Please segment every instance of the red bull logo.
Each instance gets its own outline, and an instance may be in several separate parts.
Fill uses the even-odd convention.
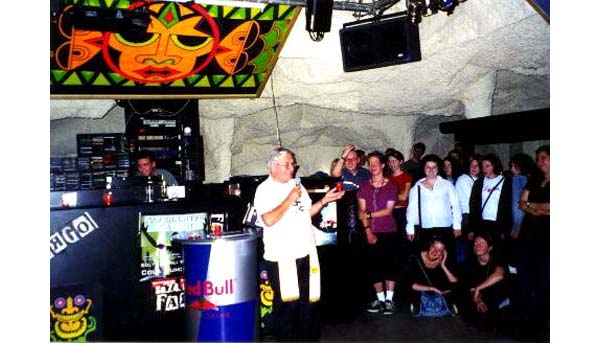
[[[215,304],[203,298],[195,300],[191,303],[190,303],[189,307],[196,310],[203,311],[211,310],[218,311],[219,307]]]
[[[199,296],[202,297],[214,295],[228,295],[234,293],[233,283],[233,279],[231,278],[226,280],[221,284],[215,284],[211,281],[207,280],[203,281],[199,279],[194,286],[186,283],[186,294],[189,295]]]

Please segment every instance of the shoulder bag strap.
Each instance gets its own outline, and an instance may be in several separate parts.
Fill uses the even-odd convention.
[[[418,257],[415,256],[415,259],[420,268],[424,275],[427,281],[432,288],[433,286],[429,279],[427,274],[418,258]]]
[[[418,209],[419,225],[421,226],[421,230],[423,227],[421,215],[421,196],[421,190],[420,185],[417,185],[418,189]]]
[[[481,208],[483,210],[484,209],[491,196],[491,195],[500,184],[501,183],[504,181],[504,176],[502,176],[501,180],[495,185],[489,193],[484,203]],[[482,183],[483,185],[483,182]]]

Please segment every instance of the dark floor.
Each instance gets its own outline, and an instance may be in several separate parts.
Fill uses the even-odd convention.
[[[407,312],[402,311],[393,315],[373,314],[366,312],[358,314],[351,322],[336,324],[327,324],[322,327],[320,341],[325,342],[346,342],[350,341],[359,342],[434,342],[438,341],[447,342],[549,342],[549,337],[542,338],[533,336],[526,336],[512,327],[492,329],[478,329],[464,322],[460,316],[439,318],[414,318]]]

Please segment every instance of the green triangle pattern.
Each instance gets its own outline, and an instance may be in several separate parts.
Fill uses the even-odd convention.
[[[265,79],[266,77],[266,73],[258,73],[260,74],[256,74],[256,77],[258,81],[258,83],[262,83]]]
[[[203,76],[202,79],[195,84],[194,83],[194,87],[212,87],[209,79],[207,76]]]
[[[231,19],[241,19],[243,20],[248,18],[246,11],[246,8],[236,8],[235,12],[234,12],[228,17]]]
[[[232,88],[235,87],[234,82],[232,77],[228,77],[219,84],[219,88],[220,87]]]
[[[69,72],[70,71],[60,70],[51,70],[51,72],[58,83],[62,83],[63,79]]]
[[[245,74],[241,74],[239,75],[235,75],[233,76],[235,85],[238,86],[244,83],[251,75]]]
[[[97,78],[94,80],[93,85],[98,86],[107,86],[111,85],[111,83],[103,74],[99,74]]]
[[[135,82],[131,80],[127,80],[127,81],[121,84],[120,86],[127,87],[131,87],[136,86]]]
[[[80,75],[86,82],[86,83],[90,83],[94,78],[96,76],[96,72],[84,71],[82,71],[81,70]]]
[[[77,74],[75,73],[71,73],[67,79],[62,82],[63,85],[81,85],[82,83]]]
[[[188,84],[192,85],[194,84],[200,79],[201,75],[195,74],[192,75],[186,78]]]
[[[240,86],[243,88],[247,88],[256,87],[256,83],[254,77],[249,77],[245,83]]]
[[[295,13],[297,9],[296,7],[284,5],[280,5],[279,8],[279,14],[277,18],[279,20],[288,20],[292,19],[292,18]]]
[[[106,77],[110,79],[112,82],[113,83],[117,84],[121,84],[125,81],[127,81],[128,80],[117,73],[107,73]]]
[[[276,6],[267,6],[263,12],[262,15],[257,18],[257,20],[273,20],[274,16],[274,7]]]
[[[253,19],[258,16],[262,13],[261,9],[257,8],[250,8],[250,19]]]
[[[226,78],[228,76],[224,75],[213,75],[211,76],[212,80],[212,83],[216,86],[218,87]]]
[[[172,82],[170,86],[173,87],[185,87],[187,86],[184,81],[184,80],[179,79],[181,80],[177,80],[173,82]]]
[[[235,7],[229,6],[223,6],[222,9],[222,16],[223,18],[227,18],[230,14],[230,13],[236,9]]]
[[[219,18],[221,17],[220,10],[219,12],[220,7],[216,6],[208,6],[204,9],[214,18]]]

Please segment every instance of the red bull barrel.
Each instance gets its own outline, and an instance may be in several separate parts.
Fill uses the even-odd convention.
[[[249,233],[241,233],[196,240],[181,240],[183,247],[185,290],[185,304],[187,336],[188,340],[201,342],[212,341],[220,342],[243,341],[255,341],[257,336],[258,318],[257,261],[256,257],[257,243],[257,235]]]

